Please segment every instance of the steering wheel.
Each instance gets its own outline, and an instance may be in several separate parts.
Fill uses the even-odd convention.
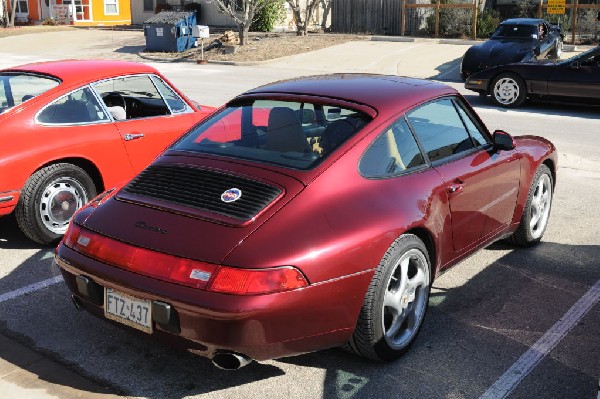
[[[107,107],[118,106],[122,107],[125,111],[127,114],[127,105],[125,99],[120,93],[116,92],[108,92],[103,95],[102,98],[104,102]]]

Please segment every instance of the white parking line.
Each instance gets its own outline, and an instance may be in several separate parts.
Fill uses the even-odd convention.
[[[0,294],[0,303],[19,297],[26,294],[40,290],[52,285],[62,282],[63,280],[62,276],[57,276],[52,278],[41,281],[18,289],[4,294]]]
[[[505,398],[540,362],[586,314],[600,299],[600,279],[592,288],[574,304],[560,320],[556,323],[525,353],[479,398],[481,399],[496,399]]]

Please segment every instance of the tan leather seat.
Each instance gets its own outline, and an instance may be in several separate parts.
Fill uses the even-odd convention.
[[[310,152],[310,147],[297,114],[292,109],[285,107],[275,107],[270,111],[266,135],[266,150],[282,152],[302,152],[300,153]]]

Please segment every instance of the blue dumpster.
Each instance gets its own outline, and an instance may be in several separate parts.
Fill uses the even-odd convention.
[[[146,52],[182,52],[193,47],[196,39],[192,36],[192,27],[196,25],[196,12],[191,12],[162,11],[144,22],[144,34],[146,38]]]

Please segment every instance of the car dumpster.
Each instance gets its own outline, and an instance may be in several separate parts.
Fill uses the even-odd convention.
[[[146,38],[146,52],[182,52],[193,47],[196,39],[192,36],[192,27],[196,25],[196,12],[191,12],[162,11],[144,22],[144,34]]]

